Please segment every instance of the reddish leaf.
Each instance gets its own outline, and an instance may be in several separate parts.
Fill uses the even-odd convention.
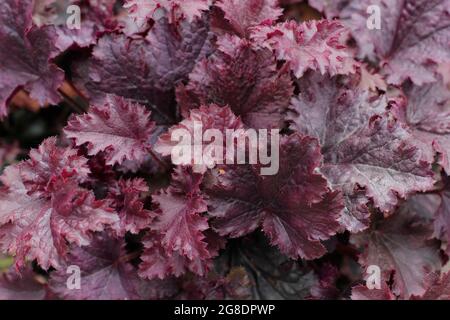
[[[6,177],[2,180],[6,186],[18,185],[18,191],[22,190],[22,182],[27,190],[39,196],[48,196],[48,193],[57,190],[53,184],[62,178],[78,183],[82,183],[86,181],[90,172],[87,163],[87,159],[78,155],[77,150],[70,148],[65,148],[57,146],[57,141],[54,136],[43,141],[37,149],[31,149],[29,153],[29,160],[14,166],[20,171],[20,177],[18,180]]]
[[[88,47],[96,42],[97,38],[97,33],[104,32],[107,28],[107,20],[112,20],[114,15],[113,11],[116,0],[101,0],[89,1],[67,0],[34,0],[35,4],[33,12],[33,20],[38,26],[47,25],[54,25],[57,35],[56,46],[63,51],[75,45],[82,48]],[[68,10],[75,4],[80,10],[80,25],[69,25],[69,22],[75,22],[75,15],[74,11]]]
[[[330,75],[354,73],[356,67],[356,63],[350,50],[346,45],[346,41],[348,37],[348,31],[340,22],[336,21],[321,20],[319,21],[308,21],[301,24],[291,21],[278,24],[274,26],[262,26],[254,28],[253,34],[252,38],[258,42],[261,46],[266,47],[274,51],[278,59],[288,61],[292,71],[297,78],[300,78],[308,69],[317,70],[322,74],[328,73]]]
[[[370,289],[364,285],[358,285],[352,288],[352,292],[351,297],[352,300],[396,300],[396,298],[390,290],[386,283],[382,282],[380,290],[376,288]]]
[[[181,285],[182,290],[176,298],[181,300],[185,299],[194,300],[214,300],[237,299],[242,299],[250,297],[250,285],[248,276],[244,268],[233,268],[225,277],[211,272],[208,276],[202,277],[194,276],[196,277],[186,277]]]
[[[248,37],[249,35],[250,28],[259,25],[263,23],[274,22],[281,16],[282,10],[278,5],[278,0],[250,0],[246,1],[232,0],[221,0],[216,3],[216,6],[220,8],[224,16],[223,18],[218,15],[216,23],[220,29],[231,30],[242,37]]]
[[[389,0],[360,0],[351,1],[339,15],[342,20],[350,29],[359,46],[361,56],[366,56],[373,60],[380,62],[387,77],[388,82],[395,84],[400,84],[408,78],[418,85],[435,81],[434,71],[439,63],[450,61],[450,53],[448,49],[448,44],[450,40],[450,0],[407,0],[403,1]],[[366,12],[369,6],[377,6],[380,10],[380,29],[370,29],[367,26],[370,14]]]
[[[429,286],[423,296],[419,297],[412,297],[416,300],[450,300],[450,272],[440,276],[436,273],[431,273],[425,278]]]
[[[404,121],[412,128],[414,137],[423,142],[421,146],[423,151],[429,158],[433,159],[437,151],[440,154],[439,163],[448,173],[450,170],[450,89],[444,84],[439,76],[438,81],[433,83],[423,85],[420,87],[410,84],[404,86],[407,103],[400,98],[395,107],[396,116]]]
[[[318,258],[327,252],[320,241],[330,238],[339,228],[338,219],[342,209],[342,199],[339,193],[329,191],[326,180],[319,174],[314,172],[322,160],[318,144],[315,139],[295,134],[282,140],[280,154],[280,171],[275,176],[260,176],[253,167],[244,166],[225,167],[214,176],[208,178],[205,183],[208,196],[209,213],[216,218],[215,227],[221,235],[228,235],[232,237],[239,237],[248,233],[261,226],[273,244],[278,246],[282,252],[293,258],[299,257],[309,259]]]
[[[143,240],[144,247],[144,251],[141,257],[142,262],[139,267],[139,275],[144,278],[151,279],[157,278],[162,279],[172,276],[180,277],[188,271],[189,271],[202,276],[206,275],[208,271],[212,267],[210,259],[198,259],[190,260],[176,251],[168,251],[162,244],[162,237],[154,232],[149,232]],[[215,248],[208,247],[209,252],[208,257],[215,257],[218,253]],[[207,231],[204,235],[208,236]]]
[[[79,88],[83,89],[93,100],[94,104],[103,102],[106,94],[114,94],[142,104],[152,108],[153,116],[161,123],[167,124],[173,122],[174,114],[169,108],[173,95],[172,90],[175,85],[186,78],[193,68],[196,62],[211,51],[211,37],[207,23],[202,20],[191,24],[184,24],[178,28],[167,23],[166,19],[157,22],[145,38],[138,36],[130,38],[120,34],[105,34],[99,40],[93,51],[93,55],[87,62],[81,63],[77,67],[77,83]],[[123,85],[125,80],[128,85]],[[122,75],[119,79],[116,75]]]
[[[423,218],[406,205],[400,211],[383,221],[377,221],[373,223],[370,229],[360,234],[352,236],[351,241],[363,250],[358,261],[365,267],[372,265],[378,266],[381,270],[381,282],[387,282],[393,274],[394,281],[393,288],[393,293],[403,298],[407,299],[413,295],[423,295],[427,287],[426,279],[425,279],[427,272],[436,270],[440,268],[441,262],[439,256],[439,247],[436,241],[429,240],[432,234],[432,230]]]
[[[432,189],[434,182],[431,164],[420,152],[420,145],[404,127],[386,111],[388,104],[387,99],[360,90],[349,84],[340,84],[337,78],[322,77],[314,74],[299,81],[301,91],[299,96],[293,100],[291,119],[293,129],[320,139],[324,156],[324,164],[320,171],[337,187],[342,189],[347,198],[346,227],[353,232],[363,229],[368,216],[367,211],[363,209],[364,204],[358,191],[359,187],[365,188],[367,197],[373,200],[375,206],[388,213],[394,209],[398,201],[398,196],[403,197],[417,191],[424,191]]]
[[[56,33],[54,27],[40,27],[32,26],[32,17],[33,2],[26,0],[6,0],[0,10],[0,42],[1,46],[0,53],[0,117],[4,117],[7,113],[7,105],[12,96],[19,88],[23,88],[29,92],[31,97],[36,100],[42,105],[46,103],[57,103],[61,100],[57,90],[64,79],[64,72],[51,62],[60,52],[55,45]]]
[[[81,176],[74,175],[74,171],[63,170],[60,176],[51,171],[42,173],[39,169],[58,168],[58,155],[71,153],[70,149],[65,150],[55,147],[55,139],[49,139],[43,142],[39,151],[33,151],[30,160],[7,168],[2,177],[2,181],[5,186],[0,197],[0,245],[2,250],[16,256],[16,265],[23,266],[26,260],[36,260],[43,269],[47,269],[52,266],[56,268],[60,266],[61,257],[66,254],[67,247],[66,243],[75,243],[81,246],[88,245],[90,241],[91,231],[102,231],[106,225],[116,223],[118,219],[104,202],[96,201],[92,193],[78,187],[77,181]],[[84,161],[79,157],[68,157],[68,165],[74,165]],[[79,173],[84,172],[82,167]]]
[[[208,10],[212,2],[211,0],[132,0],[125,0],[125,6],[129,11],[131,16],[136,20],[138,24],[142,24],[151,18],[156,20],[166,15],[171,23],[178,22],[185,19],[189,22],[191,22],[197,17],[201,17],[202,13],[203,12]]]
[[[440,239],[445,245],[447,253],[450,252],[450,246],[448,245],[450,242],[450,191],[448,187],[448,181],[446,187],[442,190],[435,193],[421,194],[411,197],[408,201],[408,205],[412,210],[431,223],[432,221],[434,228],[434,232],[433,237]]]
[[[143,162],[145,156],[150,150],[149,140],[154,129],[154,123],[150,121],[150,113],[143,106],[129,102],[122,98],[115,96],[108,96],[104,105],[100,106],[92,106],[88,114],[73,116],[65,129],[65,133],[69,138],[73,138],[78,146],[87,143],[90,155],[95,155],[102,151],[106,151],[108,165],[121,164],[125,160],[129,160]]]
[[[218,39],[219,50],[207,59],[199,62],[190,75],[190,80],[187,86],[180,86],[177,91],[178,101],[185,116],[187,116],[188,110],[199,106],[203,104],[216,103],[220,105],[228,105],[235,114],[241,117],[244,123],[251,127],[259,128],[282,127],[284,113],[288,105],[293,92],[293,87],[287,67],[277,71],[276,63],[267,49],[254,50],[249,41],[240,39],[236,36],[230,36],[226,35]]]
[[[143,202],[144,198],[142,195],[149,192],[149,188],[144,180],[139,178],[129,180],[119,180],[116,186],[110,190],[110,198],[112,199],[120,219],[118,230],[119,235],[124,236],[127,231],[136,235],[140,231],[150,227],[151,222],[153,221],[154,215],[148,210],[144,209],[144,204]]]
[[[142,261],[139,274],[145,278],[164,278],[170,275],[180,276],[188,270],[203,277],[211,267],[211,258],[215,257],[223,246],[222,240],[207,229],[209,228],[207,218],[201,214],[207,210],[205,202],[199,188],[202,181],[202,175],[194,173],[187,167],[177,167],[172,177],[171,185],[166,189],[153,196],[153,200],[158,206],[156,222],[153,224],[152,231],[148,233],[144,241],[144,252],[141,257]]]
[[[191,110],[188,118],[180,122],[178,125],[171,127],[167,133],[161,135],[155,146],[155,150],[165,156],[171,155],[178,142],[171,140],[177,130],[186,130],[186,133],[190,133],[192,150],[194,150],[195,143],[194,139],[197,134],[195,130],[200,131],[200,124],[202,128],[201,136],[203,137],[204,132],[209,129],[216,129],[225,134],[226,129],[232,129],[234,130],[243,129],[243,125],[240,118],[236,117],[228,107],[222,107],[212,104],[208,106],[202,106],[198,109]],[[217,161],[211,157],[211,159],[202,159],[202,163],[196,163],[194,155],[191,155],[190,159],[196,171],[204,172],[208,166],[216,165]],[[220,144],[215,140],[210,142],[202,140],[202,145],[203,153],[206,154],[206,150]],[[226,144],[224,140],[222,144]],[[211,164],[206,163],[211,161]]]
[[[96,235],[90,246],[81,248],[77,247],[72,249],[61,269],[50,274],[49,288],[60,297],[65,299],[86,300],[100,300],[159,299],[173,295],[176,291],[176,287],[171,279],[165,280],[156,280],[150,281],[139,278],[135,269],[128,260],[125,245],[122,241],[113,238],[104,233]],[[80,289],[72,289],[68,288],[67,284],[71,277],[70,266],[75,266],[79,268],[80,272]]]
[[[157,279],[155,278],[163,279],[172,275],[177,277],[182,275],[187,271],[188,267],[192,269],[193,272],[198,272],[204,274],[206,271],[201,264],[198,264],[194,262],[189,262],[188,259],[182,256],[177,252],[168,252],[161,244],[161,237],[156,234],[151,232],[143,239],[144,251],[141,257],[142,262],[139,266],[139,274],[142,278],[151,279]]]
[[[157,219],[152,229],[162,234],[161,245],[169,252],[176,252],[192,261],[209,259],[210,256],[203,232],[209,228],[207,218],[200,214],[207,210],[206,204],[200,192],[199,187],[202,180],[202,175],[193,173],[192,170],[186,167],[177,167],[172,177],[172,182],[170,187],[153,196],[153,200],[159,207]]]
[[[327,18],[330,19],[338,17],[341,11],[351,0],[309,0],[308,3],[310,6],[319,11],[324,13]]]

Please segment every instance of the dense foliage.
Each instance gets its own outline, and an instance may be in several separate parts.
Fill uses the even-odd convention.
[[[4,0],[0,8],[0,283],[0,299],[450,299],[450,277],[447,260],[450,253],[450,11],[450,0],[259,0]],[[281,129],[278,174],[270,176],[261,175],[256,164],[221,164],[200,170],[172,164],[170,132],[180,127],[193,132],[195,122],[201,122],[204,129]],[[381,270],[380,288],[369,289],[365,282],[373,265]],[[68,283],[73,265],[81,269],[81,287],[73,289]],[[70,29],[71,4],[81,9],[80,29]],[[370,6],[379,8],[380,28],[369,28]]]

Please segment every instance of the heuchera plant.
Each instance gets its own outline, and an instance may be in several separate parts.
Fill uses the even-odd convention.
[[[450,253],[450,17],[450,0],[264,0],[3,0],[0,11],[0,299],[450,299],[450,275],[447,261]],[[205,129],[280,129],[279,172],[269,176],[260,175],[259,164],[220,164],[198,171],[191,165],[174,165],[171,161],[171,132],[181,128],[192,132],[196,121]],[[79,28],[72,26],[70,6],[80,9]],[[380,20],[371,25],[369,19]]]

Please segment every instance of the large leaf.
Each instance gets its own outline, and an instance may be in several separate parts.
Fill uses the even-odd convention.
[[[364,208],[364,203],[359,188],[364,188],[367,195],[379,209],[387,213],[391,212],[398,202],[398,196],[405,197],[413,192],[430,190],[434,183],[430,160],[422,156],[420,146],[408,130],[390,114],[385,111],[389,105],[387,99],[359,89],[351,83],[340,83],[339,79],[313,74],[300,80],[300,94],[292,102],[292,113],[289,118],[292,123],[292,128],[301,132],[318,138],[321,142],[324,161],[321,171],[335,187],[342,190],[347,198],[346,227],[353,232],[363,229],[367,221],[368,212]]]
[[[350,2],[341,12],[339,16],[350,29],[359,46],[361,55],[380,62],[387,76],[388,83],[400,84],[408,78],[418,85],[435,81],[435,72],[437,64],[450,61],[450,52],[447,47],[450,40],[450,0],[405,0],[401,1],[393,0],[356,0]],[[368,29],[367,24],[369,17],[367,10],[369,6],[377,6],[380,10],[380,29]]]
[[[438,81],[420,86],[409,84],[404,86],[404,92],[406,96],[406,101],[400,97],[395,109],[396,116],[408,124],[413,131],[413,136],[423,143],[421,148],[429,158],[434,158],[436,151],[440,155],[438,161],[441,166],[448,172],[450,172],[450,88],[444,84],[442,78],[438,76]]]
[[[146,155],[151,149],[150,141],[152,133],[154,129],[154,122],[150,121],[150,113],[143,106],[129,102],[120,97],[108,95],[104,105],[92,106],[87,114],[73,116],[69,121],[67,126],[64,131],[69,138],[73,138],[78,146],[82,145],[86,143],[90,155],[95,155],[102,151],[106,151],[107,165],[122,164],[125,160],[136,161],[140,163],[144,161]]]
[[[184,114],[187,115],[189,109],[195,108],[203,104],[216,103],[220,105],[228,105],[235,114],[241,117],[244,123],[248,126],[258,128],[283,127],[283,116],[289,104],[293,89],[289,71],[286,67],[279,70],[269,50],[265,49],[254,50],[250,41],[240,39],[236,36],[230,36],[226,35],[218,39],[217,43],[219,47],[218,51],[207,59],[200,61],[189,76],[189,85],[179,87],[177,93],[178,101]]]
[[[231,166],[225,166],[217,171],[213,171],[206,180],[205,184],[208,201],[209,214],[216,217],[215,227],[221,235],[228,235],[232,237],[240,237],[260,227],[269,238],[272,244],[278,246],[282,252],[293,258],[299,257],[309,259],[317,258],[325,254],[326,250],[321,241],[329,238],[339,230],[338,220],[343,207],[341,195],[337,192],[329,192],[326,179],[315,171],[322,160],[318,144],[316,139],[295,134],[282,139],[280,153],[280,171],[274,176],[261,176],[256,167],[239,165]]]
[[[415,211],[406,204],[396,214],[382,221],[374,221],[371,228],[360,234],[351,236],[351,241],[362,250],[359,261],[365,268],[372,265],[378,266],[381,271],[381,281],[388,282],[393,276],[393,292],[400,297],[407,299],[413,295],[423,295],[427,288],[426,273],[437,270],[441,267],[441,261],[439,255],[439,245],[437,241],[431,240],[432,230],[426,220],[420,217]]]
[[[173,97],[173,87],[188,76],[197,61],[202,58],[211,51],[211,36],[207,22],[201,20],[178,27],[169,24],[165,18],[157,22],[145,38],[138,36],[131,38],[121,34],[107,33],[100,38],[93,51],[93,56],[87,61],[77,66],[77,84],[90,95],[94,103],[104,100],[106,94],[114,94],[134,101],[152,108],[154,117],[161,123],[167,124],[173,122],[175,116],[174,111],[169,109],[170,104]]]
[[[267,26],[263,25],[254,28],[252,38],[262,46],[270,49],[274,51],[277,59],[288,61],[292,71],[297,78],[300,78],[308,69],[317,70],[322,74],[329,73],[330,75],[354,73],[356,66],[351,50],[345,45],[348,38],[348,30],[338,21],[321,20],[319,21],[309,21],[299,24],[294,21],[280,23],[274,26]]]
[[[37,100],[40,104],[51,103],[56,104],[61,100],[57,90],[64,79],[64,72],[51,62],[61,52],[55,45],[57,35],[55,29],[49,26],[39,28],[32,25],[32,17],[33,2],[26,0],[7,0],[1,5],[0,13],[0,117],[4,117],[8,113],[6,108],[15,91],[22,88],[28,91],[33,99]]]
[[[67,257],[62,269],[51,273],[50,277],[49,286],[50,290],[60,297],[65,299],[86,300],[138,300],[159,299],[173,295],[176,291],[175,283],[171,279],[150,281],[139,278],[135,269],[129,260],[130,258],[125,249],[125,242],[115,239],[106,233],[102,233],[96,235],[89,247],[80,248],[80,247],[73,248]],[[79,289],[70,288],[67,284],[72,276],[70,266],[75,266],[79,268],[80,274],[80,285]]]
[[[68,170],[64,167],[52,172],[50,168],[57,169],[59,154],[64,153],[73,155],[65,160],[71,165],[83,164],[83,160],[70,150],[63,150],[55,146],[55,139],[51,138],[43,142],[39,150],[33,152],[30,160],[8,167],[2,176],[3,188],[0,197],[0,245],[2,250],[16,256],[16,264],[20,267],[28,260],[36,259],[39,265],[44,269],[51,267],[60,267],[61,258],[67,253],[67,243],[74,243],[80,246],[89,245],[92,231],[101,231],[106,226],[117,222],[118,218],[104,202],[95,200],[94,195],[89,191],[78,187],[78,178],[77,173],[83,173],[84,168]]]

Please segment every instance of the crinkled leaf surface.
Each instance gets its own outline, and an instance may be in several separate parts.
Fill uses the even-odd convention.
[[[241,117],[244,123],[248,126],[256,128],[268,128],[273,127],[280,128],[283,123],[283,116],[289,104],[293,89],[288,68],[277,69],[276,61],[272,57],[271,52],[266,49],[253,49],[250,41],[227,35],[218,39],[218,51],[207,59],[200,61],[189,76],[190,80],[187,86],[180,86],[177,91],[177,97],[183,113],[187,114],[188,110],[203,104],[214,103],[221,105],[228,105],[235,114]]]
[[[118,218],[104,202],[95,200],[94,195],[89,191],[78,187],[77,169],[69,170],[60,167],[60,172],[45,171],[42,173],[39,169],[58,168],[58,157],[63,153],[72,155],[64,161],[69,161],[69,165],[84,164],[84,160],[69,149],[62,150],[55,145],[56,139],[50,138],[42,143],[41,148],[32,152],[30,160],[7,168],[1,178],[4,185],[0,199],[0,243],[2,250],[16,256],[16,264],[20,266],[24,265],[25,261],[37,259],[38,264],[44,269],[51,267],[59,268],[61,259],[67,252],[67,243],[75,243],[80,246],[89,245],[92,231],[101,231],[105,226],[117,222]],[[84,167],[78,172],[83,173]]]
[[[254,28],[252,38],[262,46],[270,49],[275,52],[277,59],[288,61],[291,69],[296,77],[299,78],[309,69],[320,71],[321,75],[327,73],[331,75],[353,73],[356,67],[356,63],[354,59],[351,50],[347,47],[346,42],[348,38],[348,30],[338,21],[321,20],[319,21],[309,21],[299,24],[294,21],[280,23],[274,26],[267,26],[263,25]]]
[[[208,10],[212,2],[211,0],[125,0],[125,6],[129,11],[131,16],[135,19],[138,24],[144,24],[150,19],[157,19],[166,15],[171,23],[177,23],[182,20],[186,20],[191,23],[195,18],[201,17],[202,13]]]
[[[127,101],[123,98],[116,96],[108,95],[104,104],[96,106],[92,106],[87,114],[73,116],[69,121],[67,126],[64,131],[67,136],[74,139],[77,145],[87,144],[90,155],[95,155],[102,151],[106,151],[108,165],[120,164],[127,160],[143,162],[146,154],[148,154],[151,148],[150,141],[151,135],[154,129],[154,124],[150,119],[150,112],[147,111],[144,106]]]
[[[172,279],[164,280],[156,280],[150,281],[139,278],[135,269],[127,259],[127,255],[124,242],[113,238],[106,233],[100,233],[95,236],[90,246],[81,248],[73,248],[68,255],[63,268],[59,271],[52,272],[50,276],[49,286],[51,291],[60,297],[65,299],[86,300],[121,300],[140,299],[138,300],[159,299],[172,295],[176,292],[176,288]],[[75,290],[67,287],[67,284],[72,273],[65,272],[72,266],[78,266],[80,269],[80,289]]]
[[[154,216],[151,211],[144,208],[145,194],[149,192],[148,186],[144,180],[139,178],[126,180],[124,179],[119,180],[116,186],[110,189],[110,193],[109,197],[113,202],[120,219],[118,230],[118,234],[122,236],[127,232],[136,234],[150,226]]]
[[[257,168],[249,166],[224,166],[221,170],[213,171],[205,182],[208,199],[209,214],[216,218],[214,225],[217,231],[222,235],[228,235],[232,237],[240,237],[260,227],[268,237],[273,245],[277,245],[282,252],[293,258],[301,257],[308,259],[312,259],[322,256],[327,251],[320,241],[325,240],[337,232],[339,225],[338,219],[343,208],[341,195],[337,192],[329,192],[326,179],[315,171],[322,160],[318,144],[315,139],[295,134],[282,139],[280,153],[280,170],[275,176],[261,176]]]
[[[431,164],[423,158],[413,136],[403,125],[385,111],[389,104],[385,97],[380,97],[339,82],[337,78],[324,77],[317,74],[313,74],[299,81],[301,93],[292,101],[291,128],[318,138],[321,142],[324,161],[321,171],[335,187],[342,189],[347,198],[346,227],[354,232],[363,229],[367,221],[368,214],[358,189],[365,188],[367,197],[373,200],[375,206],[386,212],[392,211],[398,201],[398,196],[405,197],[412,192],[431,190],[434,182],[431,170]]]
[[[431,273],[427,275],[426,280],[429,286],[424,295],[420,297],[414,297],[415,299],[430,300],[450,300],[450,276],[448,272],[440,276],[436,273]]]
[[[354,244],[362,250],[359,260],[363,267],[367,267],[373,264],[380,267],[382,275],[382,281],[388,281],[393,274],[393,293],[407,299],[413,295],[423,295],[427,287],[426,274],[440,268],[441,262],[438,249],[439,247],[436,241],[430,240],[432,233],[432,228],[415,212],[406,204],[401,210],[383,221],[375,221],[369,229],[360,234],[352,235],[351,240]]]
[[[134,101],[152,108],[153,116],[161,123],[169,124],[174,121],[174,111],[169,109],[173,93],[173,87],[188,76],[197,61],[211,51],[211,35],[207,22],[201,20],[177,27],[169,24],[165,18],[155,24],[145,38],[138,36],[130,38],[122,34],[108,33],[102,36],[95,47],[91,59],[77,66],[77,84],[90,95],[93,103],[104,100],[106,94],[114,94]]]
[[[164,278],[170,275],[179,276],[189,271],[200,276],[205,276],[211,267],[211,258],[215,257],[223,246],[222,239],[209,230],[208,220],[204,213],[207,209],[204,197],[200,191],[200,185],[204,175],[192,172],[192,168],[178,166],[172,176],[172,181],[169,187],[153,195],[153,199],[157,206],[155,221],[151,227],[152,231],[147,234],[143,241],[144,245],[144,251],[141,257],[142,261],[139,272],[142,277],[151,279],[156,278]]]
[[[411,84],[403,86],[407,101],[401,101],[396,105],[397,117],[405,121],[413,131],[413,136],[423,143],[421,147],[424,153],[428,154],[432,159],[437,151],[440,154],[439,163],[447,172],[450,172],[450,93],[450,89],[445,85],[439,76],[439,80],[433,83],[420,86],[421,87]]]
[[[402,1],[392,0],[363,0],[350,2],[341,12],[339,17],[350,29],[359,46],[360,54],[376,61],[380,61],[389,83],[400,84],[408,78],[418,85],[435,81],[435,72],[437,64],[450,61],[449,43],[450,39],[450,0],[406,0]],[[368,29],[367,22],[370,15],[367,11],[369,6],[377,6],[380,11],[380,29]]]
[[[233,0],[220,0],[215,5],[221,9],[223,17],[218,15],[216,23],[219,28],[227,31],[229,30],[243,37],[248,37],[250,34],[250,28],[260,24],[275,21],[281,16],[282,10],[278,4],[278,0],[251,0],[247,1]]]
[[[28,91],[33,99],[37,100],[40,104],[51,103],[56,104],[61,100],[57,90],[64,79],[64,72],[50,61],[60,53],[55,44],[57,35],[55,30],[52,26],[39,28],[32,25],[32,9],[33,2],[26,0],[7,0],[2,5],[0,11],[0,105],[0,117],[4,117],[7,113],[7,105],[12,96],[18,89],[23,88]]]
[[[184,274],[189,268],[196,273],[204,274],[205,270],[203,264],[190,263],[187,258],[184,257],[177,252],[169,252],[161,245],[161,236],[153,232],[149,232],[143,239],[144,250],[140,258],[142,261],[139,266],[139,276],[145,279],[163,279],[169,276],[174,276],[178,277]]]
[[[206,203],[201,194],[199,187],[202,180],[202,175],[194,173],[189,167],[177,167],[172,177],[172,182],[170,187],[152,196],[159,209],[157,217],[152,229],[156,231],[162,235],[161,244],[169,253],[175,252],[186,258],[190,261],[197,261],[208,260],[211,256],[207,247],[207,243],[203,232],[209,228],[208,222],[206,217],[201,214],[207,211]],[[203,270],[198,270],[197,273],[203,275]]]
[[[196,144],[195,137],[199,134],[203,135],[206,130],[214,129],[225,135],[227,129],[234,130],[244,129],[244,126],[240,118],[235,116],[231,110],[227,107],[220,107],[217,105],[212,104],[207,106],[201,106],[200,108],[190,110],[189,117],[183,120],[177,125],[170,128],[168,132],[161,135],[155,145],[155,150],[165,156],[171,155],[175,146],[180,146],[181,142],[185,146],[191,148],[191,155],[189,158],[190,162],[185,164],[191,164],[197,172],[202,172],[206,171],[208,163],[211,162],[211,166],[218,162],[214,156],[207,159],[202,158],[201,163],[197,163],[193,153]],[[204,156],[210,148],[215,148],[215,146],[221,146],[225,152],[225,141],[207,141],[202,139],[201,142]],[[177,131],[183,132],[191,138],[187,141],[175,141],[180,138],[176,136]]]
[[[48,25],[54,25],[57,35],[56,46],[63,51],[73,46],[77,46],[83,48],[88,47],[96,42],[98,33],[103,32],[113,26],[115,0],[101,0],[89,1],[67,0],[34,0],[33,21],[37,26]],[[80,9],[80,25],[76,24],[77,20],[76,17],[77,11],[76,7]]]

